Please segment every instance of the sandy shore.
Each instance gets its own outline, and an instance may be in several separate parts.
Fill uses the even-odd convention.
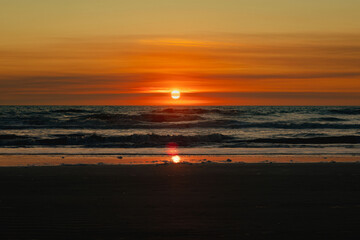
[[[0,239],[309,239],[358,239],[360,232],[360,163],[267,164],[217,164],[211,163],[190,165],[179,164],[161,165],[111,166],[68,166],[46,167],[0,167],[0,227]]]

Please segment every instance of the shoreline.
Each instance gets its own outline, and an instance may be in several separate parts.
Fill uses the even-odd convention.
[[[50,166],[73,165],[149,165],[168,164],[173,163],[171,156],[167,155],[63,155],[38,155],[34,154],[32,155],[0,155],[0,167],[21,166]],[[360,163],[360,156],[356,155],[178,155],[180,160],[178,164],[201,164],[206,163],[229,164],[234,164],[239,163],[243,164],[268,163],[288,163],[292,164],[307,163]]]

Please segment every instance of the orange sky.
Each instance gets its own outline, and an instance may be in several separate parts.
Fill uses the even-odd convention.
[[[168,37],[164,36],[139,36],[117,37],[110,39],[76,39],[56,40],[45,45],[19,48],[2,51],[1,80],[1,94],[0,99],[3,104],[74,104],[167,105],[171,104],[216,105],[359,105],[360,78],[360,35],[333,36],[323,35],[316,36],[304,35],[264,35],[256,36],[223,34],[196,38],[181,36]],[[179,89],[183,94],[180,100],[171,100],[169,92],[174,89]]]
[[[10,23],[4,27],[4,38],[0,42],[0,104],[7,105],[15,104],[104,105],[360,105],[360,33],[357,25],[345,25],[356,18],[351,5],[345,6],[339,1],[334,1],[334,5],[323,8],[314,4],[314,8],[323,9],[319,16],[338,18],[345,26],[333,24],[333,29],[313,15],[306,16],[313,22],[302,21],[278,10],[267,9],[265,4],[253,6],[249,1],[241,7],[251,9],[260,17],[251,22],[245,14],[242,21],[248,21],[242,30],[233,21],[237,15],[231,10],[236,6],[240,8],[239,1],[225,0],[226,5],[220,7],[216,1],[210,1],[207,14],[201,12],[202,5],[192,5],[187,0],[177,6],[180,11],[194,10],[186,16],[194,19],[193,25],[184,21],[176,25],[182,16],[167,15],[167,20],[172,20],[173,28],[169,29],[166,21],[155,22],[159,25],[147,25],[161,13],[168,14],[173,7],[158,0],[158,9],[151,9],[153,15],[144,15],[134,20],[130,15],[118,15],[109,12],[96,20],[89,18],[87,25],[79,11],[84,6],[88,6],[86,14],[96,14],[98,10],[109,11],[112,6],[121,9],[125,6],[139,12],[139,6],[120,5],[117,1],[105,0],[108,5],[100,6],[94,5],[96,1],[77,0],[69,9],[41,0],[35,0],[36,4],[27,6],[30,11],[23,11],[10,0],[2,18]],[[300,6],[296,9],[279,0],[274,2],[301,16],[298,9],[308,9],[309,5]],[[180,100],[171,100],[170,93],[174,88],[183,92]],[[122,25],[121,18],[137,27],[130,30]],[[345,8],[342,17],[330,14],[341,7]],[[272,28],[264,27],[265,20],[261,16],[268,16],[268,21],[273,23]],[[40,6],[52,13],[42,17]],[[210,14],[221,14],[221,18],[214,20]],[[214,25],[204,24],[200,17]],[[31,16],[34,22],[24,21]],[[284,24],[287,19],[292,26]],[[14,14],[21,20],[15,21]],[[21,21],[29,26],[24,28]],[[37,18],[40,13],[43,21]],[[255,32],[251,32],[251,23]],[[184,30],[191,29],[192,34]],[[47,18],[52,24],[48,25]]]

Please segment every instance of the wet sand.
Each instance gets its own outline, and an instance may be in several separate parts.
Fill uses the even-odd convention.
[[[27,166],[49,166],[72,165],[98,165],[122,165],[126,164],[129,165],[159,164],[167,162],[172,162],[172,156],[166,155],[65,155],[61,154],[57,155],[35,155],[0,155],[0,167]],[[323,163],[335,162],[340,163],[353,163],[360,162],[360,155],[333,155],[328,155],[179,155],[181,162],[194,163],[200,163],[210,161],[214,163],[242,163]]]
[[[220,164],[210,163],[189,165],[183,164],[155,165],[79,166],[28,167],[0,167],[0,239],[310,239],[358,239],[360,232],[360,163],[260,164]]]

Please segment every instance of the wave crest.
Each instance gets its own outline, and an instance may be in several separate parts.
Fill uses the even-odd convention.
[[[93,119],[106,121],[112,123],[123,123],[130,122],[134,124],[135,123],[148,122],[175,122],[190,121],[203,120],[204,118],[197,115],[192,115],[170,114],[163,114],[145,113],[137,115],[120,114],[103,113],[99,114],[95,114],[87,116],[87,119]]]
[[[188,147],[189,146],[199,146],[226,142],[233,139],[233,137],[220,134],[200,135],[187,136],[185,135],[168,135],[146,134],[136,134],[120,136],[105,136],[94,134],[71,134],[69,135],[55,135],[50,138],[42,138],[18,136],[14,135],[4,136],[0,141],[0,146],[24,146],[28,145],[35,146],[56,146],[79,145],[90,147],[124,147],[122,148],[131,147],[165,147],[168,143],[173,142],[177,143],[180,146]]]
[[[181,109],[173,108],[165,108],[167,109],[154,110],[153,113],[159,113],[178,114],[206,114],[213,113],[223,115],[231,115],[231,116],[240,114],[245,112],[243,111],[232,109],[225,110],[221,109],[215,109],[193,108],[185,108]]]
[[[348,108],[335,109],[331,109],[330,108],[329,113],[335,114],[348,115],[356,115],[360,114],[360,108],[356,107],[350,107]]]

